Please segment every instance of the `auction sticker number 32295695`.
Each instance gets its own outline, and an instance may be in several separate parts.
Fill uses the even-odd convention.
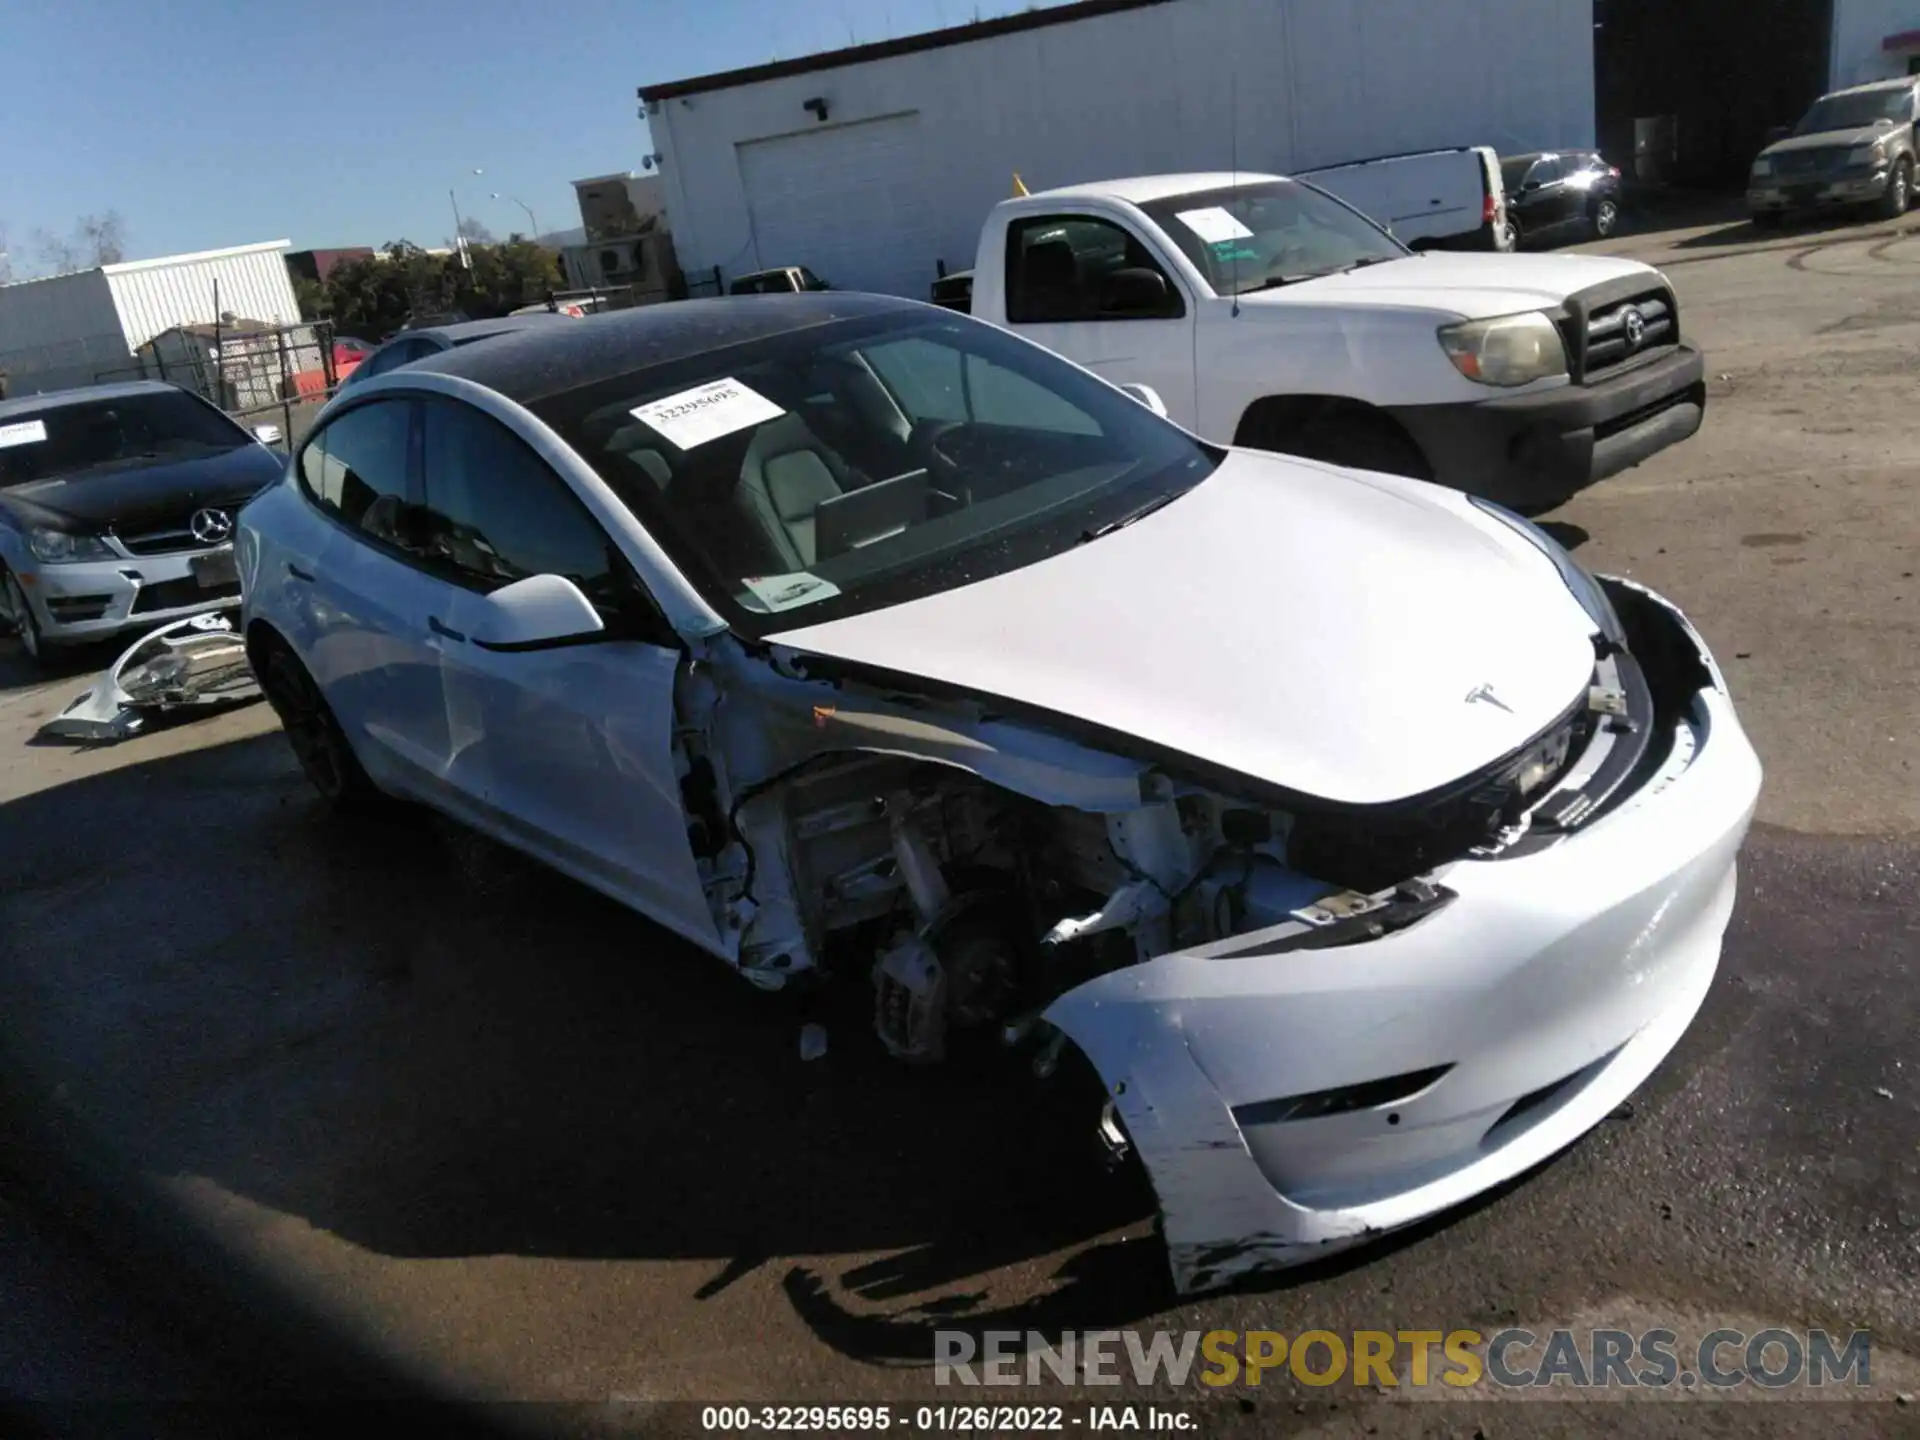
[[[841,1433],[898,1429],[917,1432],[949,1432],[1063,1431],[1066,1427],[1064,1407],[1055,1405],[1023,1406],[962,1405],[914,1406],[769,1406],[703,1406],[702,1428],[711,1431],[805,1431]]]

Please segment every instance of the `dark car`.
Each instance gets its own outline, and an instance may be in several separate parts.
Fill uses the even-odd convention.
[[[1920,156],[1920,80],[1908,75],[1831,93],[1818,99],[1791,130],[1776,137],[1752,162],[1748,187],[1748,207],[1755,225],[1776,225],[1788,216],[1856,206],[1869,207],[1883,220],[1904,216],[1912,202],[1916,161]]]
[[[1609,238],[1617,230],[1621,215],[1621,171],[1591,150],[1568,150],[1501,157],[1502,179],[1507,199],[1507,211],[1516,246],[1521,243]]]
[[[281,477],[287,458],[267,447],[278,431],[264,426],[251,433],[199,396],[162,382],[145,381],[32,395],[0,403],[0,612],[31,657],[39,660],[50,647],[95,641],[230,605],[240,592],[231,543],[235,514],[246,501]]]

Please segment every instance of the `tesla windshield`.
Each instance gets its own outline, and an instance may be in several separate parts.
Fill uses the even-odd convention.
[[[253,443],[249,435],[218,412],[183,392],[153,391],[78,403],[56,404],[28,412],[13,410],[0,420],[0,487],[9,487],[91,471],[209,452],[231,450]]]
[[[1026,565],[1106,533],[1114,524],[1187,490],[1213,472],[1220,455],[1089,373],[986,324],[941,313],[900,313],[813,326],[562,393],[533,407],[600,474],[732,625],[760,635],[913,599]]]
[[[1147,203],[1141,207],[1177,242],[1219,295],[1245,293],[1409,255],[1409,251],[1361,213],[1311,186],[1290,179],[1214,191],[1189,193]]]

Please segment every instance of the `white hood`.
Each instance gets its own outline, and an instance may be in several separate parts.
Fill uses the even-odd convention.
[[[1588,255],[1431,252],[1241,296],[1242,305],[1262,308],[1292,305],[1389,306],[1477,319],[1554,307],[1576,292],[1630,275],[1644,275],[1650,287],[1659,282],[1658,272],[1641,262]]]
[[[1577,699],[1593,672],[1592,624],[1549,560],[1525,540],[1439,487],[1237,450],[1207,482],[1131,526],[1022,569],[916,601],[770,637],[780,645],[935,680],[1093,723],[1287,789],[1342,803],[1371,804],[1410,798],[1459,779],[1527,742]],[[1480,686],[1490,687],[1499,704],[1467,699]]]

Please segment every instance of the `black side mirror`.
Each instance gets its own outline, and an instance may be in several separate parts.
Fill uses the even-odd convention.
[[[1133,267],[1112,271],[1106,279],[1101,314],[1135,317],[1165,316],[1174,313],[1169,286],[1164,276],[1156,270],[1143,267]]]

